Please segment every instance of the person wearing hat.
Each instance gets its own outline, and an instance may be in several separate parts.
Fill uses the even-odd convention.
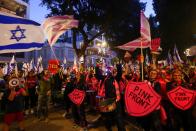
[[[9,86],[6,90],[4,96],[6,100],[5,107],[6,105],[6,109],[5,111],[6,113],[4,117],[3,131],[9,131],[9,128],[11,124],[15,121],[17,121],[19,125],[19,129],[20,131],[24,131],[24,125],[23,120],[24,122],[23,109],[23,97],[26,96],[26,93],[24,89],[19,87],[19,80],[16,78],[10,78],[8,82]]]

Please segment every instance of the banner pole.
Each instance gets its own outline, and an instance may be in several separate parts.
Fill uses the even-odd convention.
[[[54,56],[57,61],[58,61],[58,60],[52,47],[51,45],[50,47]]]
[[[141,41],[141,67],[142,77],[142,81],[144,81],[144,72],[143,69],[144,71],[143,67],[144,69],[143,65],[143,55],[142,42],[142,37],[140,43]]]

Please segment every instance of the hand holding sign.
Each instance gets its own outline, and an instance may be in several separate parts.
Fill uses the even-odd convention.
[[[167,93],[169,99],[173,104],[173,105],[182,110],[186,110],[190,108],[195,102],[195,91],[184,88],[180,86],[176,87],[178,88],[175,88]]]
[[[77,89],[75,89],[68,95],[71,101],[77,105],[80,105],[83,101],[85,96],[85,92]]]
[[[147,115],[153,111],[159,106],[161,99],[161,97],[154,91],[152,87],[150,87],[147,83],[143,82],[129,82],[126,88],[125,95],[125,102],[127,110],[129,114],[129,115],[134,116],[143,116]]]

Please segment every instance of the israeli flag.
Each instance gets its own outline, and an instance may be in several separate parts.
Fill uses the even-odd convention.
[[[8,53],[21,52],[25,52],[34,50],[38,50],[42,48],[44,44],[45,39],[44,34],[40,26],[40,24],[30,20],[21,18],[14,16],[10,16],[3,14],[0,13],[0,53]]]

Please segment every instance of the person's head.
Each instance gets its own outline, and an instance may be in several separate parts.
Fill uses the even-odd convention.
[[[92,78],[94,76],[94,72],[95,71],[91,70],[89,72],[89,78]]]
[[[158,74],[157,70],[153,69],[151,71],[150,69],[149,75],[149,79],[152,79],[150,80],[155,79],[156,79],[158,75]]]
[[[174,70],[172,73],[172,77],[173,81],[180,82],[178,81],[182,81],[182,71],[180,70]]]
[[[140,80],[140,72],[138,71],[134,72],[133,72],[132,76],[131,80],[132,78],[132,81],[137,82]]]
[[[47,76],[51,74],[50,73],[48,69],[44,69],[43,74],[45,75],[43,76]]]
[[[24,72],[21,70],[18,71],[18,76],[19,78],[22,77]]]
[[[166,79],[167,75],[167,74],[166,70],[162,69],[157,73],[159,74],[160,78],[165,79]]]
[[[16,78],[17,76],[15,72],[16,71],[12,71],[10,74],[10,78]]]
[[[105,75],[108,77],[110,77],[114,74],[112,74],[113,72],[112,71],[113,69],[112,68],[114,67],[108,66],[106,69]]]

